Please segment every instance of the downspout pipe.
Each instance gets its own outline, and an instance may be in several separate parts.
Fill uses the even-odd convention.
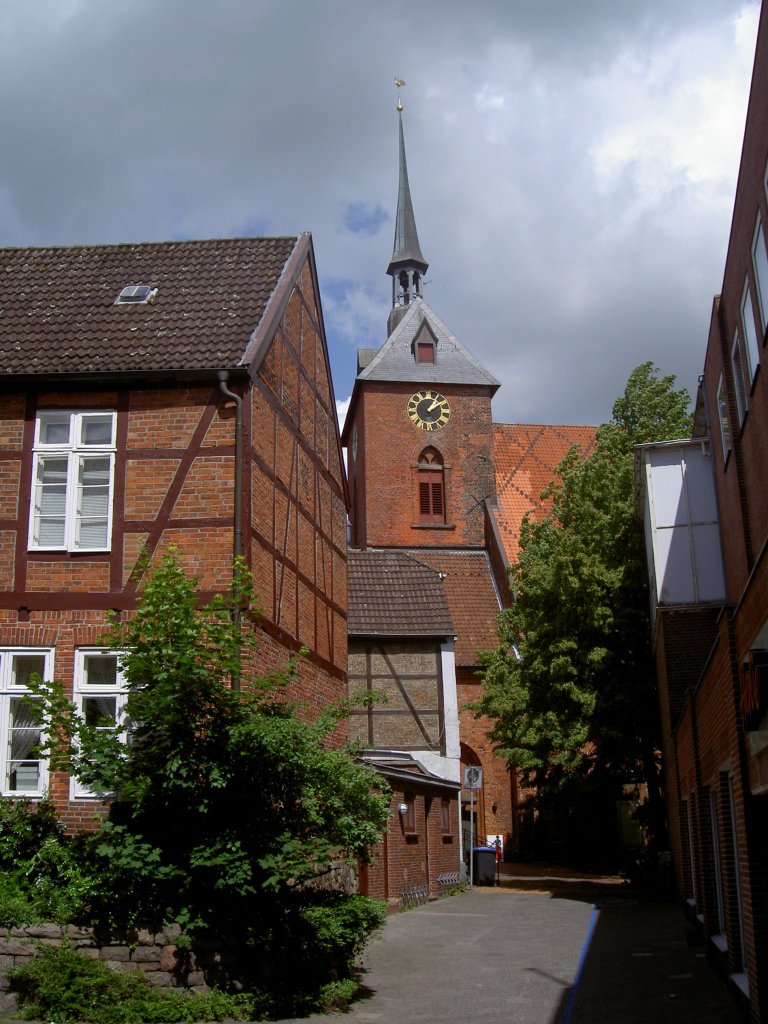
[[[219,370],[218,375],[220,391],[226,397],[235,402],[235,466],[234,501],[233,557],[237,559],[243,555],[242,517],[243,505],[243,405],[242,398],[227,387],[229,376],[228,370]]]
[[[243,508],[243,402],[241,397],[227,387],[229,376],[228,370],[218,370],[218,376],[220,391],[227,398],[235,401],[235,465],[233,527],[233,562],[239,560],[243,553],[243,534],[242,530]],[[239,595],[235,593],[235,602],[232,614],[233,623],[239,627],[241,619],[241,611]],[[232,690],[240,690],[240,677],[238,672],[232,672]]]

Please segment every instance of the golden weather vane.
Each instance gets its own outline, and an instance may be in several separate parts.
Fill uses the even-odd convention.
[[[400,88],[406,85],[405,80],[398,77],[395,77],[395,82],[398,92],[398,100],[396,108],[400,113],[403,109],[403,105],[401,101],[400,94]]]

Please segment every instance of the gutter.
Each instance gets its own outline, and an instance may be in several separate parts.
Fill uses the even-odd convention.
[[[241,397],[227,387],[229,372],[225,370],[218,370],[219,387],[222,394],[235,402],[235,465],[233,527],[233,580],[236,586],[233,595],[235,599],[232,614],[233,624],[239,629],[241,621],[241,598],[237,581],[237,574],[242,570],[238,564],[243,554],[243,534],[242,530],[243,508],[243,402]],[[240,690],[240,679],[239,670],[232,670],[232,689],[236,691]]]

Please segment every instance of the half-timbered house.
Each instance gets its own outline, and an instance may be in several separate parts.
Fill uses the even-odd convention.
[[[70,826],[87,825],[94,818],[94,798],[48,768],[36,751],[37,731],[23,699],[31,672],[61,679],[86,718],[120,718],[124,697],[116,654],[102,646],[108,612],[131,613],[146,573],[173,544],[206,596],[227,588],[235,555],[241,554],[252,572],[260,605],[259,670],[275,669],[300,647],[307,648],[295,686],[309,713],[343,694],[346,665],[346,503],[334,398],[311,237],[297,237],[0,250],[3,295],[0,318],[0,793],[38,797],[48,792]]]

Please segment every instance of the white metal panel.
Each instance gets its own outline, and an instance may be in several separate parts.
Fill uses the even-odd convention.
[[[656,522],[657,528],[684,524],[688,519],[683,482],[683,468],[678,451],[660,451],[658,459],[654,458],[652,465],[652,472]]]
[[[702,452],[698,445],[685,453],[685,482],[692,522],[718,522],[719,516],[710,457]]]
[[[716,498],[711,460],[707,450],[699,441],[644,446],[641,457],[645,465],[645,518],[649,576],[655,603],[674,604],[691,604],[724,600],[725,591]]]
[[[657,564],[656,571],[659,602],[667,604],[694,603],[695,595],[688,527],[684,525],[679,527],[670,527],[657,530],[656,539]]]
[[[699,602],[717,601],[724,598],[724,584],[719,526],[715,524],[694,524],[691,531],[694,554],[694,563],[697,598]]]

